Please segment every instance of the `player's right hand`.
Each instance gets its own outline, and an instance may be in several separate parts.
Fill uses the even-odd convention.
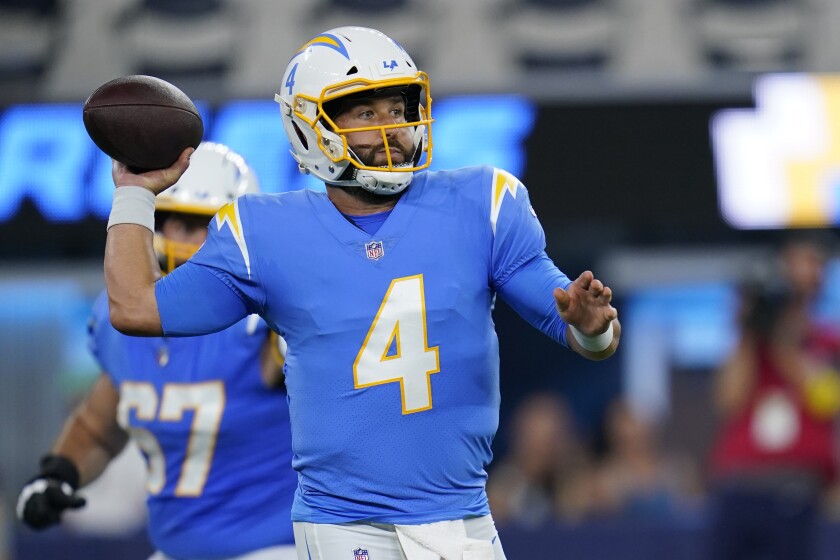
[[[123,163],[112,159],[112,177],[116,187],[127,186],[143,187],[156,195],[162,192],[177,182],[189,166],[190,155],[195,151],[192,147],[184,149],[177,161],[168,168],[152,170],[144,172],[136,173]]]
[[[75,486],[78,482],[78,474],[72,464],[62,457],[48,456],[42,460],[42,472],[25,485],[19,496],[16,509],[17,516],[22,522],[31,528],[40,530],[60,522],[62,514],[66,509],[77,509],[82,507],[86,504],[86,500],[76,494]],[[61,472],[67,475],[62,477]]]

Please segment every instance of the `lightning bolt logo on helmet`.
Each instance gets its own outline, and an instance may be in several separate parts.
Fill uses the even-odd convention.
[[[328,33],[324,33],[312,39],[303,45],[296,54],[296,56],[302,53],[311,47],[322,46],[330,48],[341,54],[346,58],[350,59],[347,49],[340,39],[334,35]]]

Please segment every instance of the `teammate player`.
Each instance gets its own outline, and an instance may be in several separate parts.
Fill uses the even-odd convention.
[[[214,559],[283,560],[295,558],[290,509],[298,478],[292,469],[288,406],[282,387],[282,356],[277,350],[278,340],[259,317],[253,314],[214,334],[190,338],[135,338],[118,333],[110,324],[106,294],[97,300],[89,326],[91,349],[103,371],[88,396],[67,421],[50,454],[42,459],[40,473],[21,491],[17,514],[28,526],[39,529],[60,522],[63,509],[82,507],[86,502],[75,491],[98,477],[131,437],[143,451],[147,462],[148,522],[151,539],[159,552],[152,559]],[[156,200],[158,227],[154,239],[164,271],[171,270],[187,259],[206,238],[208,219],[225,203],[247,192],[259,192],[256,177],[240,156],[221,144],[203,143],[194,154],[190,171]]]
[[[154,335],[190,335],[217,330],[257,312],[288,341],[286,371],[294,444],[294,466],[300,477],[292,513],[299,559],[504,559],[485,495],[486,472],[499,414],[499,357],[491,310],[497,295],[548,336],[592,360],[613,355],[621,332],[610,289],[587,270],[572,282],[546,256],[544,235],[525,188],[513,175],[490,166],[421,173],[431,158],[431,101],[428,80],[398,43],[372,28],[346,27],[328,31],[309,41],[290,59],[278,96],[283,123],[300,169],[325,181],[328,192],[301,191],[277,195],[247,195],[219,210],[205,245],[190,261],[157,283],[151,258],[153,199],[188,166],[189,149],[173,167],[136,176],[117,163],[114,172],[116,191],[106,250],[106,277],[113,323],[121,331]]]

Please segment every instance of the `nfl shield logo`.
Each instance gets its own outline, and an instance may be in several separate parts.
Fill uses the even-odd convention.
[[[368,550],[366,549],[358,548],[353,551],[354,555],[354,560],[369,560]]]
[[[366,254],[367,258],[373,260],[379,260],[384,254],[383,242],[379,241],[374,241],[365,244]]]

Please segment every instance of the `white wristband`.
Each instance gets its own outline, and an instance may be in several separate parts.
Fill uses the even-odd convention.
[[[142,226],[154,232],[154,221],[155,195],[147,189],[141,187],[127,186],[115,188],[112,207],[107,226],[109,230],[113,225],[124,224],[134,224]]]
[[[569,325],[572,333],[577,342],[585,349],[592,352],[599,352],[604,350],[611,344],[613,337],[613,325],[611,321],[605,332],[595,336],[586,336],[573,326]]]

